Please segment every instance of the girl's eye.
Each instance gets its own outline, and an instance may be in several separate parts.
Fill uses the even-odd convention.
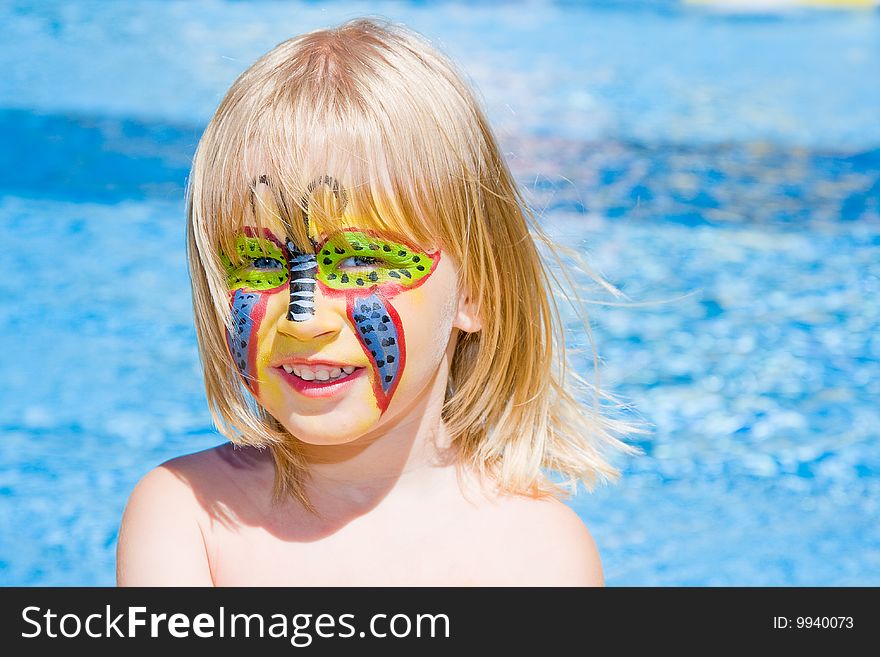
[[[285,265],[276,259],[268,257],[260,257],[252,260],[250,266],[255,269],[267,270],[278,269],[282,269]]]
[[[340,261],[337,265],[337,267],[344,268],[355,267],[353,268],[362,267],[375,267],[382,263],[382,259],[378,258],[365,256],[351,256]]]

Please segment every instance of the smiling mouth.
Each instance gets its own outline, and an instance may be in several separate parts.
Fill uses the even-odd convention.
[[[343,368],[333,368],[339,370],[339,375],[330,377],[326,370],[317,374],[309,370],[304,371],[296,366],[283,365],[276,368],[286,382],[295,390],[301,394],[310,397],[328,397],[348,388],[367,371],[365,367],[347,366]],[[310,379],[303,378],[303,374],[307,376],[315,376]],[[327,376],[326,380],[317,376]]]
[[[329,384],[346,379],[357,371],[364,368],[351,365],[340,367],[314,369],[301,366],[285,364],[279,367],[289,375],[296,377],[305,382],[311,383],[315,385]]]

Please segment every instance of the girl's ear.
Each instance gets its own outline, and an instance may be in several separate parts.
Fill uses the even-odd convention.
[[[466,292],[462,292],[458,304],[457,313],[453,325],[465,332],[472,333],[480,331],[482,327],[482,323],[477,310],[476,304]]]

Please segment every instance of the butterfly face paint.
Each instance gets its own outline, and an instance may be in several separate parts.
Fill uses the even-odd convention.
[[[262,378],[257,364],[258,338],[270,299],[285,292],[290,296],[285,320],[298,323],[307,322],[315,316],[315,290],[319,289],[324,297],[344,299],[347,318],[372,368],[371,386],[380,415],[385,412],[401,380],[406,362],[406,341],[403,323],[391,300],[398,295],[421,286],[432,274],[440,262],[440,250],[429,254],[402,240],[393,240],[368,230],[349,228],[315,246],[313,254],[300,251],[288,239],[285,244],[267,229],[259,236],[250,228],[236,242],[239,265],[224,257],[234,323],[227,337],[235,363],[251,391],[256,395]],[[333,178],[325,177],[319,183],[332,185]]]

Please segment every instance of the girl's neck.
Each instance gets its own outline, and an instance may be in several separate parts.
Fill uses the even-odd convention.
[[[417,499],[429,492],[440,469],[447,470],[455,463],[455,450],[441,415],[446,390],[447,370],[445,361],[425,390],[389,424],[348,444],[324,446],[305,445],[304,454],[309,463],[308,496],[318,508],[325,507],[337,511],[360,509],[365,511],[378,505],[385,498],[402,491]]]

